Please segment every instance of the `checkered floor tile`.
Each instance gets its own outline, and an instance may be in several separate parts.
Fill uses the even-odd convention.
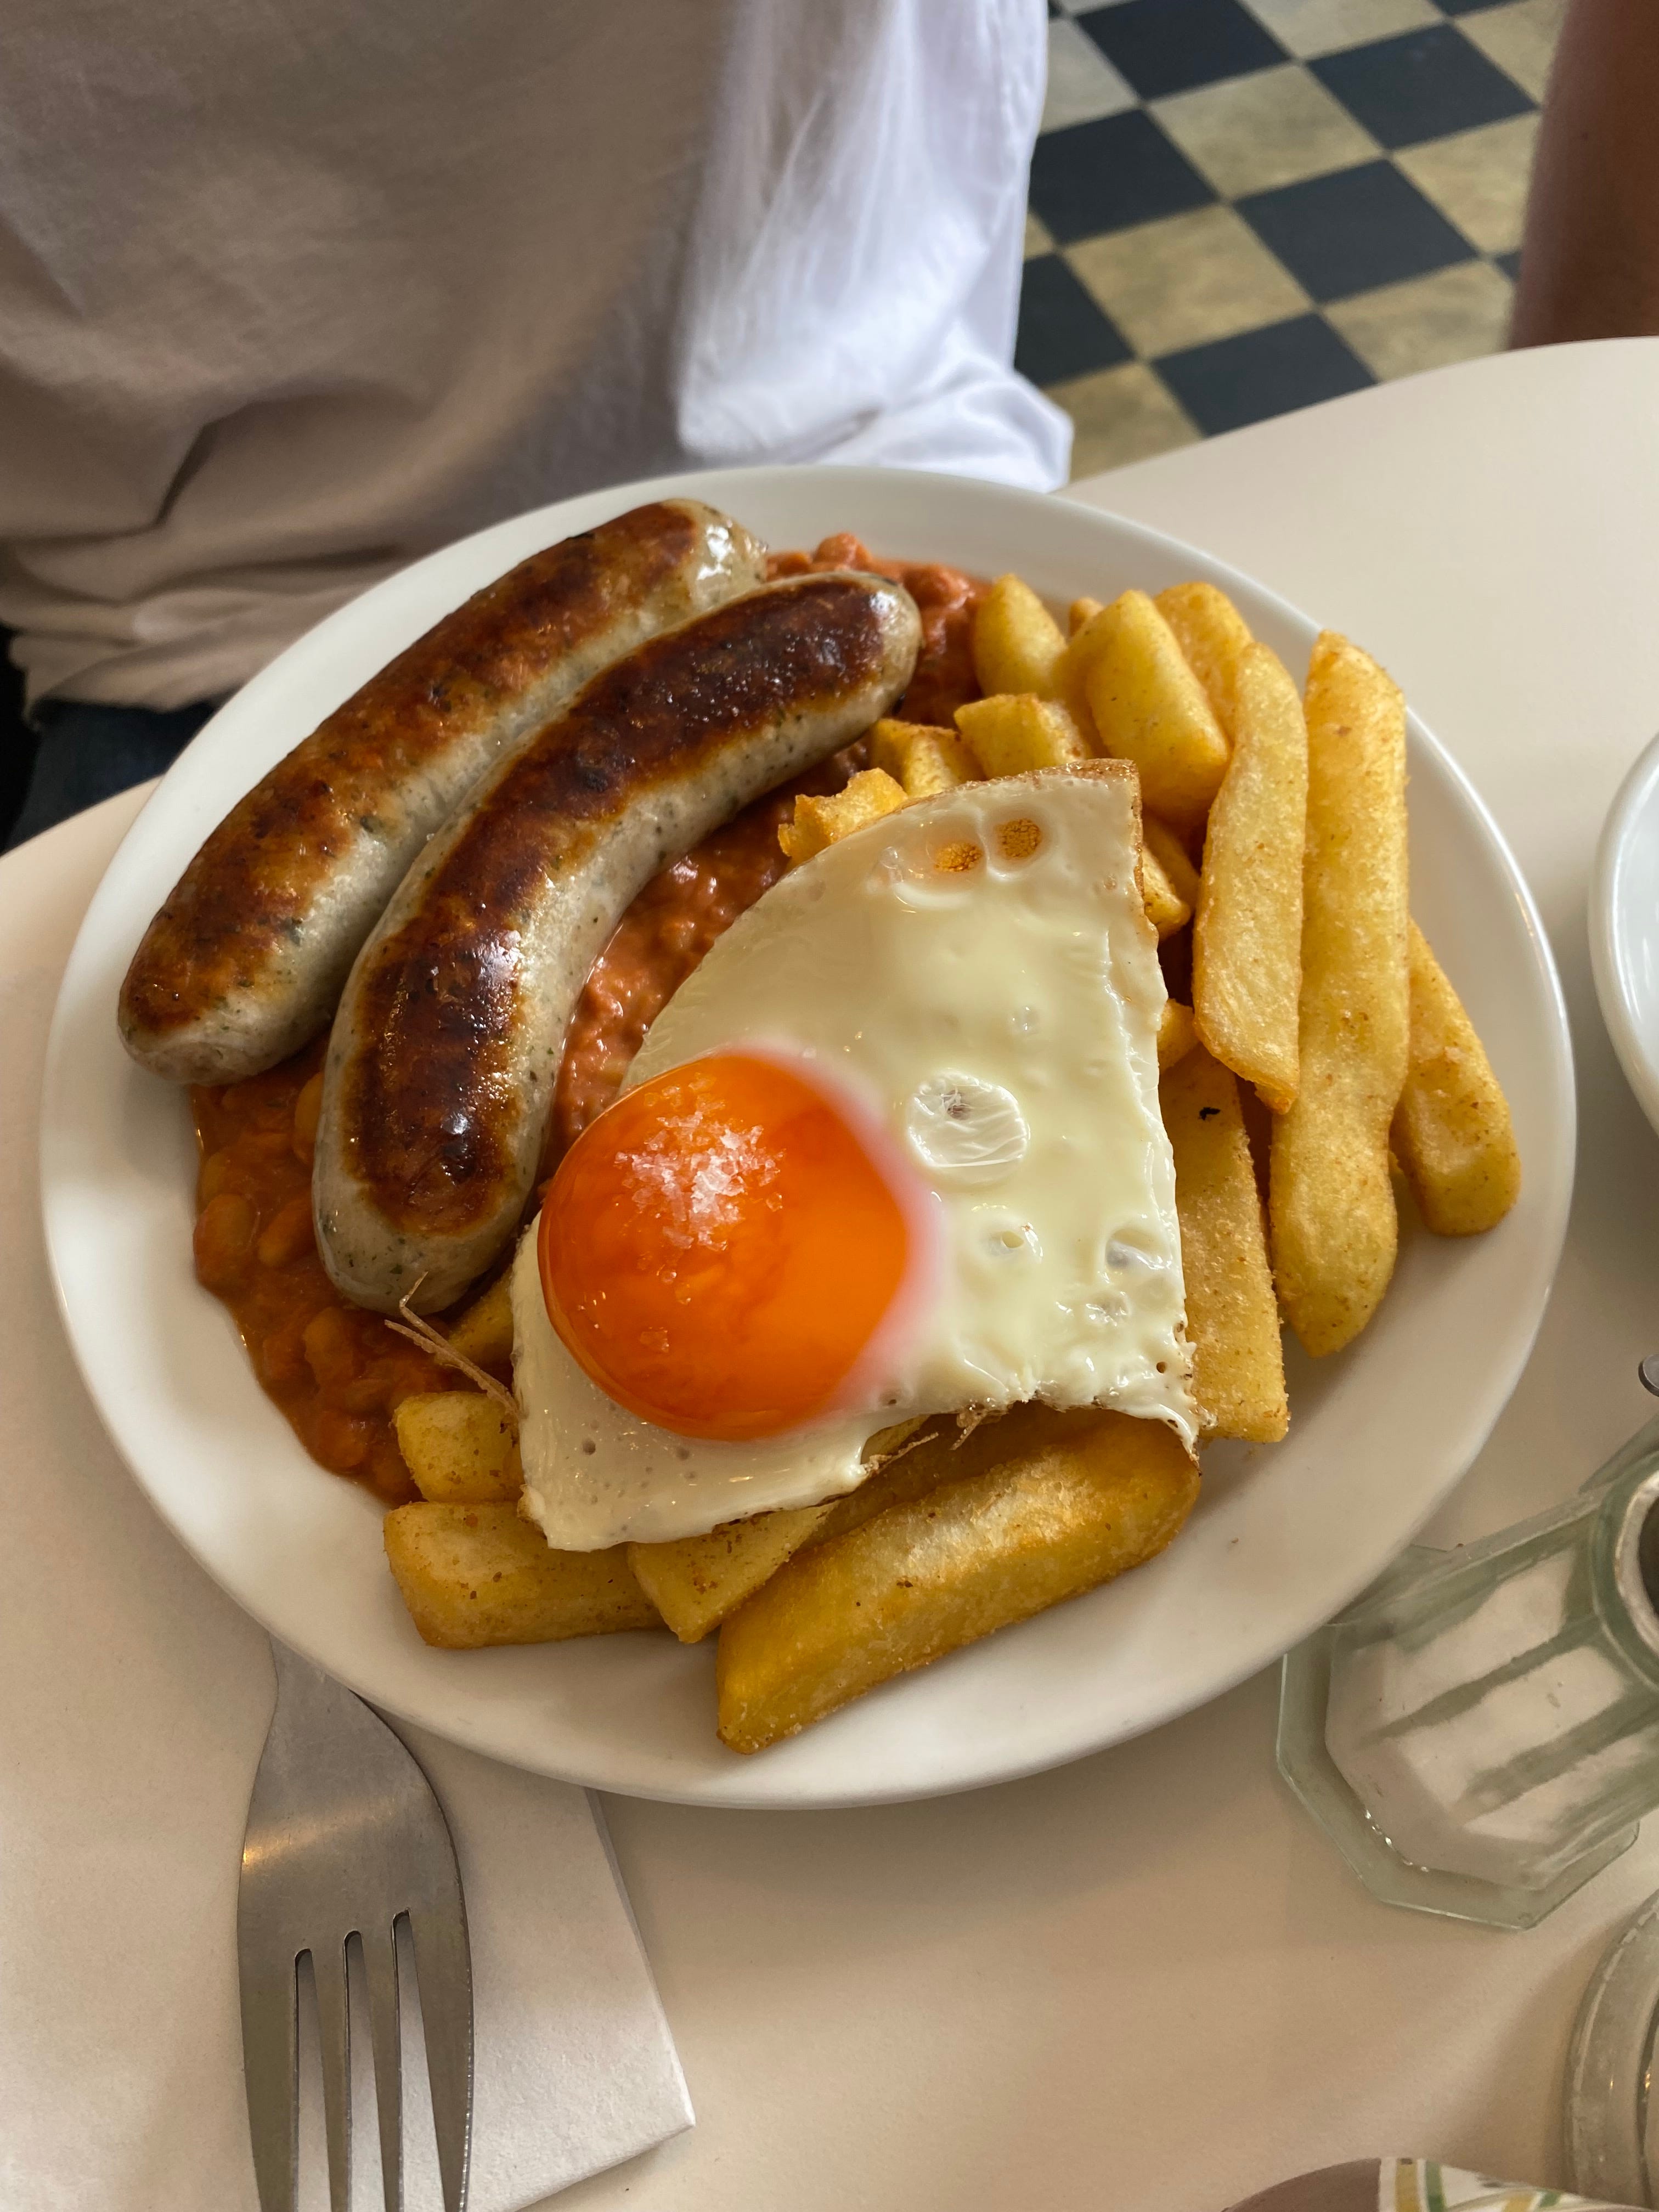
[[[1052,0],[1045,119],[1032,164],[1018,364],[1069,411],[1076,427],[1073,474],[1087,474],[1386,380],[1500,349],[1507,331],[1536,119],[1565,0]]]

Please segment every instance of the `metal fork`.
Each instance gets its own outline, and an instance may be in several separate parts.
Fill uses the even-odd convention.
[[[362,1941],[386,2212],[402,2212],[402,2103],[397,1921],[407,1920],[421,2001],[432,2111],[446,2212],[465,2212],[473,2081],[471,1987],[465,1913],[453,1841],[437,1799],[410,1753],[365,1703],[272,1639],[278,1696],[250,1802],[239,1893],[238,1937],[245,2069],[253,2156],[262,2212],[294,2212],[298,2179],[298,1960],[309,1953],[316,1984],[331,2212],[350,2212],[350,2049],[346,1947],[354,1934]]]

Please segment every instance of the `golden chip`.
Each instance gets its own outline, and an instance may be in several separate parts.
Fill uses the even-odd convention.
[[[782,825],[778,831],[779,843],[792,864],[798,866],[835,842],[908,803],[902,786],[883,769],[872,769],[854,775],[839,793],[823,798],[799,795],[796,798],[793,821]]]
[[[1061,696],[1069,696],[1068,682],[1080,678],[1097,737],[1106,752],[1132,761],[1139,771],[1145,807],[1184,832],[1201,823],[1224,775],[1229,754],[1226,741],[1204,689],[1188,665],[1168,623],[1146,593],[1131,590],[1089,620],[1070,642],[1060,679]]]
[[[869,741],[871,765],[898,781],[909,800],[930,797],[975,778],[979,771],[970,751],[955,730],[883,718],[873,726]]]
[[[1504,1218],[1520,1193],[1521,1166],[1507,1104],[1474,1025],[1420,932],[1413,922],[1409,930],[1410,1049],[1407,1074],[1392,1126],[1391,1146],[1426,1225],[1437,1235],[1463,1236],[1484,1232]]]
[[[975,677],[984,694],[1030,693],[1048,699],[1055,696],[1056,670],[1066,643],[1060,628],[1036,593],[1018,576],[1011,574],[998,578],[981,600],[974,614],[971,643]]]
[[[1091,757],[1091,748],[1063,707],[1030,694],[993,696],[963,706],[956,711],[957,726],[986,776],[997,777],[1073,763]]]
[[[1199,1046],[1161,1077],[1160,1103],[1174,1157],[1189,1340],[1194,1354],[1193,1389],[1204,1435],[1276,1442],[1289,1425],[1280,1327],[1268,1258],[1261,1201],[1235,1078]]]
[[[1210,583],[1194,581],[1170,587],[1158,594],[1155,604],[1170,625],[1188,662],[1200,682],[1225,735],[1231,740],[1233,734],[1233,688],[1240,657],[1252,641],[1250,630],[1227,595]]]
[[[1240,656],[1234,680],[1234,749],[1209,817],[1194,935],[1194,1008],[1200,1034],[1209,1051],[1282,1113],[1292,1104],[1298,1085],[1304,845],[1307,824],[1308,738],[1302,703],[1288,672],[1267,647],[1249,643]]]
[[[1164,1424],[1091,1410],[1061,1414],[1037,1407],[1016,1409],[1002,1435],[1009,1458],[886,1510],[834,1539],[801,1551],[721,1626],[716,1664],[720,1735],[732,1749],[751,1753],[786,1737],[882,1682],[1088,1589],[1152,1558],[1178,1534],[1198,1494],[1198,1469],[1179,1440]]]
[[[1385,1292],[1395,1263],[1399,1231],[1389,1167],[1389,1127],[1405,1082],[1408,1058],[1407,897],[1404,705],[1399,690],[1373,660],[1341,637],[1325,632],[1316,643],[1305,698],[1309,757],[1297,1096],[1274,1122],[1270,1163],[1270,1223],[1275,1279],[1284,1310],[1307,1351],[1317,1356],[1340,1350],[1364,1328]]]
[[[388,1562],[415,1626],[428,1644],[456,1650],[548,1642],[661,1625],[632,1573],[623,1546],[591,1553],[555,1553],[510,1503],[465,1504],[422,1502],[396,1508],[385,1517],[384,1537]]]

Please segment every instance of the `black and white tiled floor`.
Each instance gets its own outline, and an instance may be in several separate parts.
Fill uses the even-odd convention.
[[[1564,0],[1050,0],[1049,95],[1032,168],[1018,364],[1074,417],[1074,476],[1085,475],[1395,376],[1498,349],[1505,340],[1537,116]]]

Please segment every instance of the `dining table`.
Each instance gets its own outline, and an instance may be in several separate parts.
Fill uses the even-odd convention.
[[[1217,2212],[1283,2177],[1343,2160],[1401,2152],[1516,2179],[1565,2184],[1561,2111],[1567,2046],[1578,1998],[1613,1931],[1659,1884],[1659,1833],[1648,1834],[1535,1929],[1516,1934],[1398,1910],[1370,1897],[1275,1771],[1276,1666],[1178,1721],[1060,1769],[969,1793],[872,1808],[761,1813],[607,1797],[607,1825],[696,2106],[696,2127],[565,2192],[568,2212]],[[1576,1194],[1555,1287],[1525,1371],[1489,1441],[1421,1540],[1442,1547],[1475,1539],[1562,1499],[1649,1415],[1637,1364],[1659,1346],[1659,1144],[1623,1079],[1595,1005],[1585,917],[1597,836],[1622,776],[1659,726],[1659,338],[1508,353],[1399,380],[1070,485],[1062,495],[1152,525],[1232,563],[1376,654],[1474,782],[1516,856],[1547,926],[1570,1012],[1579,1114]],[[140,803],[131,793],[0,863],[0,902],[27,894],[33,958],[60,967],[94,884]],[[106,1874],[141,1911],[142,1856],[110,1852]],[[42,1941],[27,1956],[44,1999],[55,1953]]]

